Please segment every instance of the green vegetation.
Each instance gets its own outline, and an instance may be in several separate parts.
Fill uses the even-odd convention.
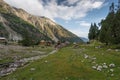
[[[119,6],[116,12],[114,8],[115,7],[113,2],[112,5],[110,7],[110,11],[106,18],[105,19],[101,21],[100,26],[101,24],[101,28],[98,35],[97,36],[95,31],[98,31],[98,29],[95,29],[98,27],[94,28],[96,27],[92,25],[91,26],[89,33],[89,39],[91,40],[95,40],[96,38],[97,37],[99,41],[103,42],[101,43],[106,43],[106,45],[109,45],[120,44],[120,11]]]
[[[98,39],[99,31],[97,26],[95,22],[94,25],[92,23],[91,25],[88,36],[90,40],[93,40]]]
[[[47,40],[52,40],[43,34],[37,29],[32,25],[18,17],[13,14],[9,13],[1,13],[1,15],[9,22],[5,23],[7,25],[13,30],[19,34],[23,37],[23,41],[19,41],[24,45],[27,46],[34,45],[40,42],[40,40],[44,40],[42,39]],[[8,32],[6,31],[5,30],[4,25],[3,27],[2,23],[0,23],[0,29],[3,33],[3,34],[7,35],[4,37],[8,36]]]
[[[29,65],[23,68],[21,68],[9,75],[1,78],[1,80],[15,80],[13,79],[22,80],[119,80],[120,78],[120,65],[119,67],[120,61],[120,51],[117,51],[113,49],[105,48],[103,45],[103,48],[97,48],[94,46],[99,44],[101,44],[96,42],[95,41],[95,45],[93,46],[91,44],[89,45],[80,45],[79,48],[73,48],[73,46],[72,45],[67,47],[63,48],[56,53],[48,56],[48,57],[41,59],[35,62],[30,63]],[[104,63],[106,63],[108,67],[109,68],[103,69],[100,71],[98,71],[92,68],[92,66],[97,65],[95,64],[101,65]],[[116,65],[113,68],[109,67],[109,63],[110,64],[113,63]],[[87,56],[85,59],[85,55],[88,55],[88,59]],[[109,70],[111,70],[112,68],[113,72]],[[92,58],[95,58],[93,61]]]
[[[0,21],[0,37],[8,37],[8,33],[2,23]]]
[[[52,51],[53,49],[53,47],[49,46],[51,47],[47,47],[43,48],[41,46],[27,47],[17,46],[11,45],[7,45],[9,46],[4,46],[3,49],[0,49],[0,56],[1,54],[0,59],[0,65],[2,63],[13,62],[13,61],[25,58],[33,57],[36,56],[45,55]]]

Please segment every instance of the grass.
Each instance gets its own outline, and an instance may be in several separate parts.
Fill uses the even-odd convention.
[[[49,46],[45,48],[41,48],[41,46],[30,47],[26,47],[11,45],[7,45],[9,46],[3,46],[0,50],[0,65],[2,63],[13,62],[14,61],[16,56],[17,56],[18,61],[19,59],[31,57],[36,56],[43,55],[47,54],[53,50],[53,47],[50,46],[49,48]]]
[[[113,49],[109,51],[108,48],[95,48],[94,46],[82,45],[78,48],[74,48],[71,46],[66,47],[61,49],[56,53],[48,56],[48,57],[41,59],[35,62],[30,63],[29,65],[23,68],[19,68],[18,70],[7,76],[0,78],[0,80],[119,80],[120,78],[120,53],[119,51],[117,52],[114,50]],[[102,69],[102,71],[98,71],[94,69],[92,69],[92,65],[93,66],[96,64],[100,65],[102,64],[105,63],[108,65],[112,63],[116,64],[115,65],[115,67],[113,68]],[[92,63],[92,61],[90,58],[86,58],[85,60],[84,56],[85,54],[91,56],[89,57],[94,57],[96,58],[95,62],[97,63]],[[112,72],[110,72],[110,69],[114,69],[114,71]],[[114,74],[114,76],[111,76],[111,74]],[[31,70],[33,68],[36,70]]]

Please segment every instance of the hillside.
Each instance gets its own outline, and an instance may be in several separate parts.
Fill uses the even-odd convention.
[[[10,6],[2,0],[0,2],[0,6],[1,6],[3,10],[5,10],[9,13],[11,13],[19,17],[25,21],[31,24],[36,28],[42,33],[50,38],[54,41],[62,40],[75,41],[82,41],[81,39],[74,34],[69,31],[65,29],[61,26],[57,24],[51,20],[47,18],[43,17],[37,16],[32,15],[21,9],[18,9]]]
[[[43,34],[37,29],[32,25],[20,18],[13,14],[9,13],[1,8],[0,13],[0,36],[6,37],[7,39],[13,41],[17,41],[21,40],[27,36],[33,40],[38,41],[44,39],[50,40],[48,37]]]

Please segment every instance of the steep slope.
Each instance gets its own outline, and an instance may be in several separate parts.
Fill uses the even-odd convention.
[[[65,29],[61,26],[57,24],[51,20],[47,18],[43,17],[37,16],[32,15],[21,9],[14,8],[10,6],[4,2],[2,1],[4,0],[1,0],[1,1],[0,5],[3,6],[4,10],[5,10],[10,13],[12,13],[16,15],[26,21],[33,25],[41,32],[45,35],[49,37],[53,40],[57,42],[58,40],[62,40],[75,41],[83,41],[81,39],[74,34],[69,31]]]
[[[9,40],[18,41],[24,39],[22,38],[26,38],[26,36],[30,38],[35,42],[37,42],[43,39],[48,40],[52,40],[43,34],[37,29],[32,25],[29,23],[25,21],[19,17],[15,16],[17,15],[11,13],[7,11],[6,6],[9,7],[9,5],[5,4],[7,5],[2,4],[5,2],[2,2],[2,0],[0,2],[0,36],[4,36],[5,37]]]

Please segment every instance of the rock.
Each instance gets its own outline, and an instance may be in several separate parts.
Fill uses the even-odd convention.
[[[96,66],[92,66],[93,70],[94,69],[98,68]]]
[[[46,59],[45,63],[49,62],[47,61]]]
[[[111,74],[111,76],[114,76],[114,74]]]
[[[117,52],[119,52],[120,50],[116,49],[114,50]]]
[[[114,72],[114,69],[110,69],[110,72]]]
[[[104,55],[104,53],[101,54]]]
[[[112,62],[110,65],[109,63],[109,67],[114,68],[115,66],[114,62],[113,64]]]
[[[107,51],[111,51],[113,49],[107,49]]]
[[[107,63],[103,63],[103,68],[106,69],[109,67],[105,64]]]
[[[101,46],[97,46],[94,48],[98,49],[102,47]]]
[[[87,59],[89,56],[86,54],[84,54],[84,58]]]
[[[103,68],[106,69],[109,67],[107,65],[103,65]]]
[[[92,64],[95,64],[97,62],[93,61]]]
[[[34,68],[29,69],[32,71],[33,71],[37,70]]]
[[[99,65],[97,68],[98,71],[102,71],[102,69],[103,67]]]
[[[94,56],[95,57],[90,57],[91,60],[95,60],[98,59]]]

